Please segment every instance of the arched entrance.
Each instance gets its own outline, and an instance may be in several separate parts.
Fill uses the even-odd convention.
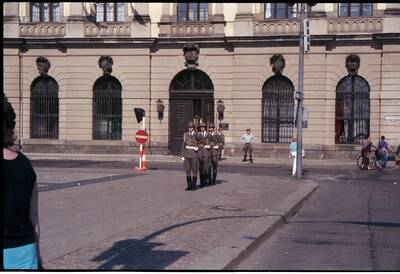
[[[202,71],[197,69],[193,70],[185,69],[176,75],[171,82],[169,90],[170,98],[169,125],[169,150],[171,154],[177,155],[181,153],[182,145],[183,135],[186,130],[187,122],[195,120],[209,122],[214,122],[214,100],[213,96],[214,88],[211,80],[207,74]]]

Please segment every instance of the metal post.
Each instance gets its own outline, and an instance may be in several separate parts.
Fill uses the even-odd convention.
[[[303,89],[304,67],[304,30],[305,8],[305,3],[300,3],[300,41],[299,60],[298,83],[299,101],[297,111],[297,144],[296,167],[296,176],[299,181],[302,177],[302,141],[303,107]]]

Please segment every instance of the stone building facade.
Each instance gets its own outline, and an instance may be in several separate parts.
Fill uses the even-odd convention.
[[[151,154],[178,154],[181,135],[188,120],[195,119],[227,124],[225,156],[242,154],[241,136],[246,128],[251,128],[255,139],[255,157],[287,157],[288,143],[297,130],[293,127],[295,107],[294,92],[298,86],[299,23],[295,9],[278,3],[129,3],[125,2],[108,6],[90,2],[62,2],[58,3],[6,2],[3,6],[4,21],[3,54],[3,89],[17,112],[17,129],[24,151],[56,153],[138,153],[134,135],[139,126],[133,111],[135,107],[146,109],[146,127],[150,137],[148,148]],[[348,157],[358,153],[362,136],[369,134],[375,143],[382,134],[394,145],[400,144],[400,112],[400,4],[386,3],[361,4],[357,7],[338,3],[324,3],[313,6],[308,14],[312,47],[305,57],[304,90],[304,103],[308,111],[308,125],[303,132],[305,150],[311,158]],[[184,45],[197,45],[196,62],[189,65],[183,51]],[[223,120],[218,120],[218,104],[223,110]],[[350,71],[352,64],[358,66],[355,73]],[[163,110],[162,118],[157,110]]]

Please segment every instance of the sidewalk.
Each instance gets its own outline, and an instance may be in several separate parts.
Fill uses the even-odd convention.
[[[61,154],[39,153],[25,153],[29,159],[34,160],[77,160],[100,161],[118,161],[129,162],[133,161],[138,162],[139,156],[137,155],[113,154]],[[346,160],[324,160],[306,159],[306,158],[302,160],[304,165],[315,166],[317,165],[322,166],[342,166],[355,165],[356,161]],[[181,156],[167,155],[146,155],[146,161],[150,163],[152,162],[175,163],[182,163]],[[254,158],[254,164],[283,165],[291,166],[292,162],[287,158]],[[224,164],[238,164],[242,165],[250,162],[243,163],[241,157],[226,157],[219,163]]]
[[[109,269],[150,270],[171,269],[175,270],[190,269],[210,269],[214,270],[227,269],[243,258],[263,240],[268,237],[298,209],[302,203],[318,186],[315,182],[304,180],[300,182],[288,176],[267,176],[263,174],[255,175],[247,172],[246,168],[234,173],[220,172],[217,185],[191,191],[185,191],[185,173],[172,170],[149,170],[145,172],[119,169],[109,169],[91,164],[87,166],[78,166],[67,168],[44,166],[36,167],[39,189],[39,206],[41,225],[41,248],[45,269]]]

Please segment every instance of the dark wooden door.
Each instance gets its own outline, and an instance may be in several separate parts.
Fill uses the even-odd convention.
[[[203,121],[208,122],[206,123],[214,122],[214,101],[213,97],[210,96],[209,98],[204,98],[203,101]]]
[[[181,148],[183,139],[183,135],[187,128],[187,123],[193,120],[193,100],[180,100],[171,100],[170,107],[170,150],[171,154],[177,155],[181,153]]]

